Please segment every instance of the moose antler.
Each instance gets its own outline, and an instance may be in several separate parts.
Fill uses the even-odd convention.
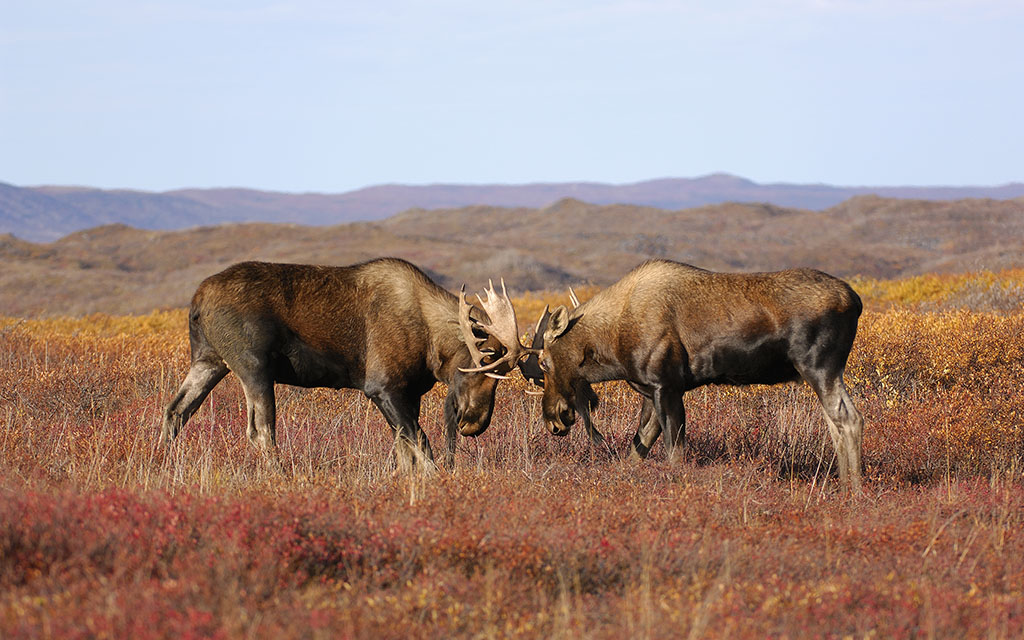
[[[471,307],[466,300],[465,293],[465,285],[463,285],[460,291],[458,317],[458,323],[463,336],[463,340],[469,350],[472,360],[476,366],[482,366],[483,358],[491,352],[489,349],[487,354],[479,350],[479,345],[487,339],[477,337],[473,330],[475,322],[470,315]]]
[[[520,371],[525,378],[539,386],[543,386],[544,373],[539,364],[539,357],[544,345],[544,333],[550,314],[549,307],[546,305],[531,333],[527,333],[527,340],[530,345],[527,356],[519,365]],[[527,394],[537,394],[538,392],[527,389]]]
[[[531,345],[526,350],[528,355],[520,364],[520,370],[524,377],[539,386],[543,386],[544,380],[544,371],[540,368],[539,355],[544,349],[544,333],[547,327],[551,314],[548,306],[545,306],[532,332],[527,334],[527,340]],[[569,286],[569,295],[573,310],[577,310],[581,304],[574,290]],[[539,392],[527,389],[527,394],[538,394]]]
[[[490,374],[502,366],[509,370],[526,354],[526,350],[520,342],[516,317],[514,308],[508,296],[504,281],[501,279],[502,291],[500,295],[495,291],[492,280],[485,291],[486,299],[477,296],[477,300],[489,319],[488,323],[472,319],[470,315],[471,307],[466,300],[464,285],[460,293],[458,318],[463,337],[475,365],[473,368],[459,368],[464,372],[485,372]],[[473,330],[475,326],[497,339],[505,348],[505,355],[493,362],[484,365],[483,360],[487,355],[493,355],[493,351],[484,352],[479,349],[479,345],[487,339],[477,337]]]

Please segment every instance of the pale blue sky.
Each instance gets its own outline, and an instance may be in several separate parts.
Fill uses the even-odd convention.
[[[20,185],[65,184],[156,190],[192,187],[242,186],[269,190],[339,192],[380,183],[511,183],[579,180],[621,183],[663,177],[691,177],[723,170],[761,182],[821,182],[840,185],[991,185],[1024,180],[1024,2],[988,0],[824,0],[679,2],[594,0],[498,3],[458,0],[345,2],[313,1],[0,1],[0,181]]]

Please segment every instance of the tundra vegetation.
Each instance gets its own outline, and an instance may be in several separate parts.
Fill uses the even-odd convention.
[[[593,417],[617,459],[598,454],[582,428],[556,439],[544,427],[539,400],[518,375],[498,385],[491,428],[479,438],[458,440],[455,469],[428,475],[395,473],[393,438],[383,416],[361,392],[277,387],[277,440],[283,472],[272,470],[245,437],[245,396],[234,375],[216,387],[169,450],[156,444],[164,412],[190,362],[185,309],[141,315],[36,319],[0,318],[0,637],[383,637],[1021,637],[1024,633],[1024,314],[1021,299],[1024,272],[1014,271],[893,281],[853,280],[865,304],[844,378],[864,418],[862,494],[845,498],[816,397],[807,385],[699,388],[687,394],[687,451],[672,463],[659,442],[642,465],[627,459],[641,406],[639,396],[621,381],[594,385],[602,402]],[[445,434],[443,384],[423,396],[420,424],[433,441]],[[544,306],[569,303],[565,291],[515,298],[520,318],[537,318]],[[576,290],[584,303],[597,290]]]

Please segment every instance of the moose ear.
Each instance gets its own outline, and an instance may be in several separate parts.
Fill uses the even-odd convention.
[[[560,305],[553,310],[548,320],[548,324],[544,333],[545,342],[557,338],[565,333],[574,322],[568,309],[564,305]]]

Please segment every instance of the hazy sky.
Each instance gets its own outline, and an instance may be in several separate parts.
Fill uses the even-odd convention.
[[[842,185],[990,185],[1024,180],[1024,3],[1019,0],[904,0],[524,1],[504,3],[454,0],[410,1],[115,0],[0,2],[0,181],[18,185],[65,184],[156,190],[190,187],[240,186],[272,190],[338,192],[380,183],[511,183],[579,180],[621,183],[663,177],[692,177],[722,170],[762,182],[821,182]]]

